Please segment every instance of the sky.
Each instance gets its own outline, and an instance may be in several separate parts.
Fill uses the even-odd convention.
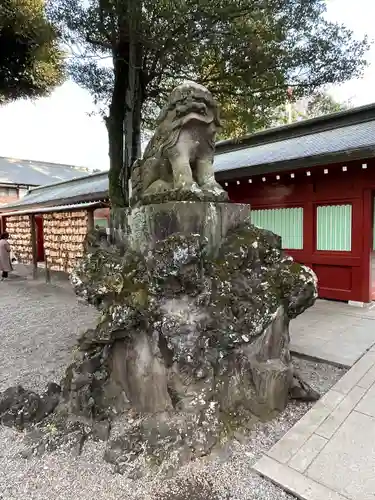
[[[55,90],[51,96],[35,101],[18,101],[0,108],[0,156],[78,165],[94,169],[106,170],[109,166],[107,133],[103,120],[98,116],[89,116],[95,109],[90,95],[72,82],[67,82],[62,86]],[[375,41],[375,5],[372,0],[327,0],[328,10],[327,15],[329,19],[343,23],[352,30],[359,38],[366,34]],[[331,90],[332,95],[339,101],[346,101],[350,99],[354,106],[375,102],[375,43],[367,55],[369,65],[362,79],[348,82]]]

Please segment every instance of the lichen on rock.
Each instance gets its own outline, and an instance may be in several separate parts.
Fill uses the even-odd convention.
[[[173,463],[177,466],[185,461],[208,453],[227,433],[230,428],[256,415],[265,418],[284,408],[289,394],[307,399],[315,399],[319,396],[293,374],[289,350],[289,321],[314,303],[316,296],[316,277],[311,270],[295,262],[282,251],[280,237],[245,222],[228,232],[216,257],[207,251],[207,243],[200,235],[177,233],[157,242],[152,252],[141,254],[129,249],[124,253],[101,247],[93,248],[73,273],[71,279],[76,292],[101,309],[102,317],[96,329],[86,332],[80,340],[80,356],[67,372],[64,384],[64,404],[78,417],[110,420],[121,414],[128,425],[126,433],[108,444],[106,459],[116,464],[117,470],[134,475],[140,468]]]

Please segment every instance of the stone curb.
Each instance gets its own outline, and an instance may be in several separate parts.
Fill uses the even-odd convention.
[[[375,347],[371,347],[361,358],[325,395],[322,399],[315,404],[254,466],[254,470],[302,500],[344,500],[348,498],[305,476],[306,471],[360,402],[375,381]]]

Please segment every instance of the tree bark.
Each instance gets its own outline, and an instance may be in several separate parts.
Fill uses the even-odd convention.
[[[142,112],[142,108],[144,100],[144,94],[145,96],[144,87],[143,76],[142,71],[139,71],[137,77],[137,85],[135,94],[135,98],[133,110],[133,130],[132,153],[132,163],[141,156],[141,134]],[[142,47],[138,45],[137,50],[137,68],[142,64]]]
[[[119,31],[123,39],[119,44],[114,59],[115,80],[108,124],[110,165],[109,182],[110,191],[109,191],[112,207],[126,207],[129,203],[129,182],[131,167],[141,153],[141,114],[144,95],[142,76],[143,47],[140,39],[141,1],[136,5],[128,6],[124,18],[124,23],[120,25]]]
[[[134,8],[130,9],[129,14],[128,30],[129,36],[129,44],[128,87],[126,93],[126,109],[124,119],[124,156],[122,177],[121,181],[127,206],[129,202],[129,183],[131,168],[133,164],[140,155],[140,134],[141,120],[142,98],[143,93],[141,88],[142,84],[142,71],[143,47],[139,40],[140,22],[141,11],[140,11],[141,1]]]
[[[112,207],[122,207],[126,206],[123,190],[121,183],[121,177],[123,169],[124,131],[124,123],[126,111],[126,92],[128,87],[129,75],[129,43],[120,42],[114,54],[114,69],[115,79],[109,115],[107,121],[107,125],[109,144],[110,170],[109,173],[109,195]]]

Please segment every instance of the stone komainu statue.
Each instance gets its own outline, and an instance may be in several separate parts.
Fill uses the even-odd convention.
[[[153,136],[148,144],[142,159],[136,161],[133,166],[131,177],[132,189],[131,206],[177,200],[227,201],[228,195],[215,180],[213,164],[216,131],[220,126],[218,107],[211,93],[204,87],[193,82],[185,82],[173,90],[166,105],[161,112],[157,121],[157,127]]]

